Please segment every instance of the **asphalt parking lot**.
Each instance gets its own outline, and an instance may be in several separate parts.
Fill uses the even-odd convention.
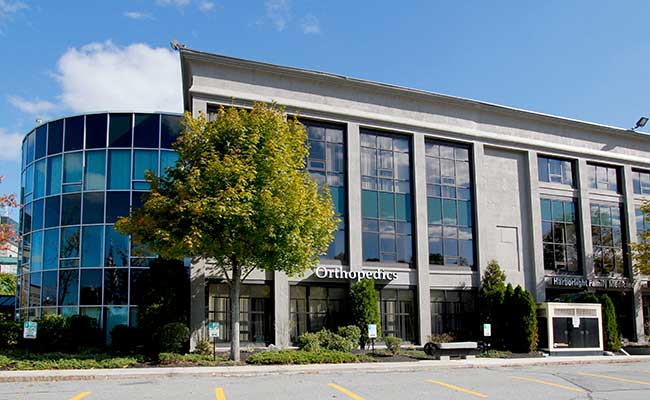
[[[269,375],[253,377],[163,377],[136,379],[19,383],[0,383],[0,399],[61,400],[169,399],[264,400],[320,399],[387,400],[405,399],[470,400],[479,398],[531,400],[607,399],[616,400],[650,399],[650,361],[635,363],[474,368],[436,368],[415,372],[347,373],[322,371],[317,373],[288,375]]]

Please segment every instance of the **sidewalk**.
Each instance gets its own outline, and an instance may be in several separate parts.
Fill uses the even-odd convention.
[[[170,377],[207,376],[233,377],[269,375],[348,373],[401,372],[421,371],[439,368],[469,368],[514,367],[580,364],[609,363],[629,363],[650,361],[650,356],[588,356],[578,357],[558,356],[542,358],[501,359],[481,358],[466,360],[438,361],[388,362],[345,364],[278,365],[262,366],[188,367],[171,367],[80,370],[45,370],[23,371],[0,371],[0,383],[13,382],[58,381],[85,380],[105,380]]]

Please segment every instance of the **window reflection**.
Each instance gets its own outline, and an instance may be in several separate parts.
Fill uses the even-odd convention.
[[[113,225],[107,225],[105,228],[105,241],[104,264],[106,266],[128,266],[128,237],[119,233],[113,229]]]

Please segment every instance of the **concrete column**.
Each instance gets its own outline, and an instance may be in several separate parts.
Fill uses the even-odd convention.
[[[283,272],[274,272],[273,288],[274,298],[274,344],[279,347],[284,348],[288,347],[290,343],[290,317],[289,312],[290,290],[287,275]]]
[[[591,233],[591,219],[589,195],[590,186],[589,177],[589,173],[587,163],[585,159],[580,159],[577,163],[577,168],[576,175],[577,179],[579,196],[578,201],[582,242],[582,263],[583,273],[585,277],[592,277],[594,274],[593,251],[593,245]]]
[[[359,124],[355,123],[348,123],[347,130],[347,159],[348,181],[347,191],[348,201],[348,230],[349,244],[348,249],[350,270],[361,270],[363,262],[362,249],[362,227],[361,186],[361,164],[360,141]]]
[[[633,185],[633,179],[631,166],[627,165],[623,167],[622,180],[623,207],[625,226],[625,233],[629,242],[636,241],[637,235],[634,198]],[[634,315],[636,339],[643,341],[645,338],[642,293],[641,288],[642,286],[639,274],[635,273],[631,259],[627,262],[628,275],[634,279]]]
[[[201,259],[199,262],[191,265],[190,270],[190,328],[191,332],[190,343],[190,351],[194,350],[195,346],[200,340],[207,339],[207,329],[206,294],[207,289],[205,275],[205,262]]]
[[[480,277],[490,261],[487,252],[482,250],[484,247],[483,242],[490,234],[489,226],[484,221],[486,220],[482,216],[486,214],[487,204],[487,199],[490,194],[484,191],[481,183],[486,181],[481,175],[481,171],[484,164],[484,144],[476,141],[473,145],[473,167],[471,171],[474,186],[475,230],[476,236],[474,239],[475,243],[476,255],[475,268]]]
[[[427,343],[426,337],[431,334],[431,328],[429,266],[427,203],[426,168],[425,139],[423,134],[415,134],[413,138],[413,157],[412,157],[414,176],[413,194],[415,202],[414,212],[415,232],[415,242],[416,246],[415,255],[415,266],[417,269],[417,287],[419,332],[418,339],[420,344]]]
[[[543,240],[541,226],[541,204],[539,186],[538,164],[537,153],[533,151],[527,151],[528,173],[528,178],[530,194],[530,213],[527,221],[522,221],[523,224],[528,223],[530,227],[532,246],[532,261],[529,256],[524,259],[524,270],[527,290],[531,291],[535,296],[536,301],[543,302],[546,300],[545,293],[545,276],[543,246]],[[529,238],[522,238],[525,241]]]

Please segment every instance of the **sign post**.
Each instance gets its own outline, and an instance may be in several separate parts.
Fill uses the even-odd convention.
[[[216,361],[216,344],[219,332],[220,324],[219,322],[209,322],[208,328],[209,332],[209,338],[213,338],[213,360]]]
[[[368,337],[371,341],[372,348],[373,354],[375,349],[374,348],[375,340],[377,337],[377,325],[375,324],[368,324],[367,329],[368,327]]]
[[[489,323],[485,323],[482,325],[483,329],[483,335],[485,340],[486,350],[490,347],[491,343],[491,324]]]
[[[26,339],[36,339],[37,335],[38,324],[37,322],[29,321],[25,321],[23,327],[23,338]]]

